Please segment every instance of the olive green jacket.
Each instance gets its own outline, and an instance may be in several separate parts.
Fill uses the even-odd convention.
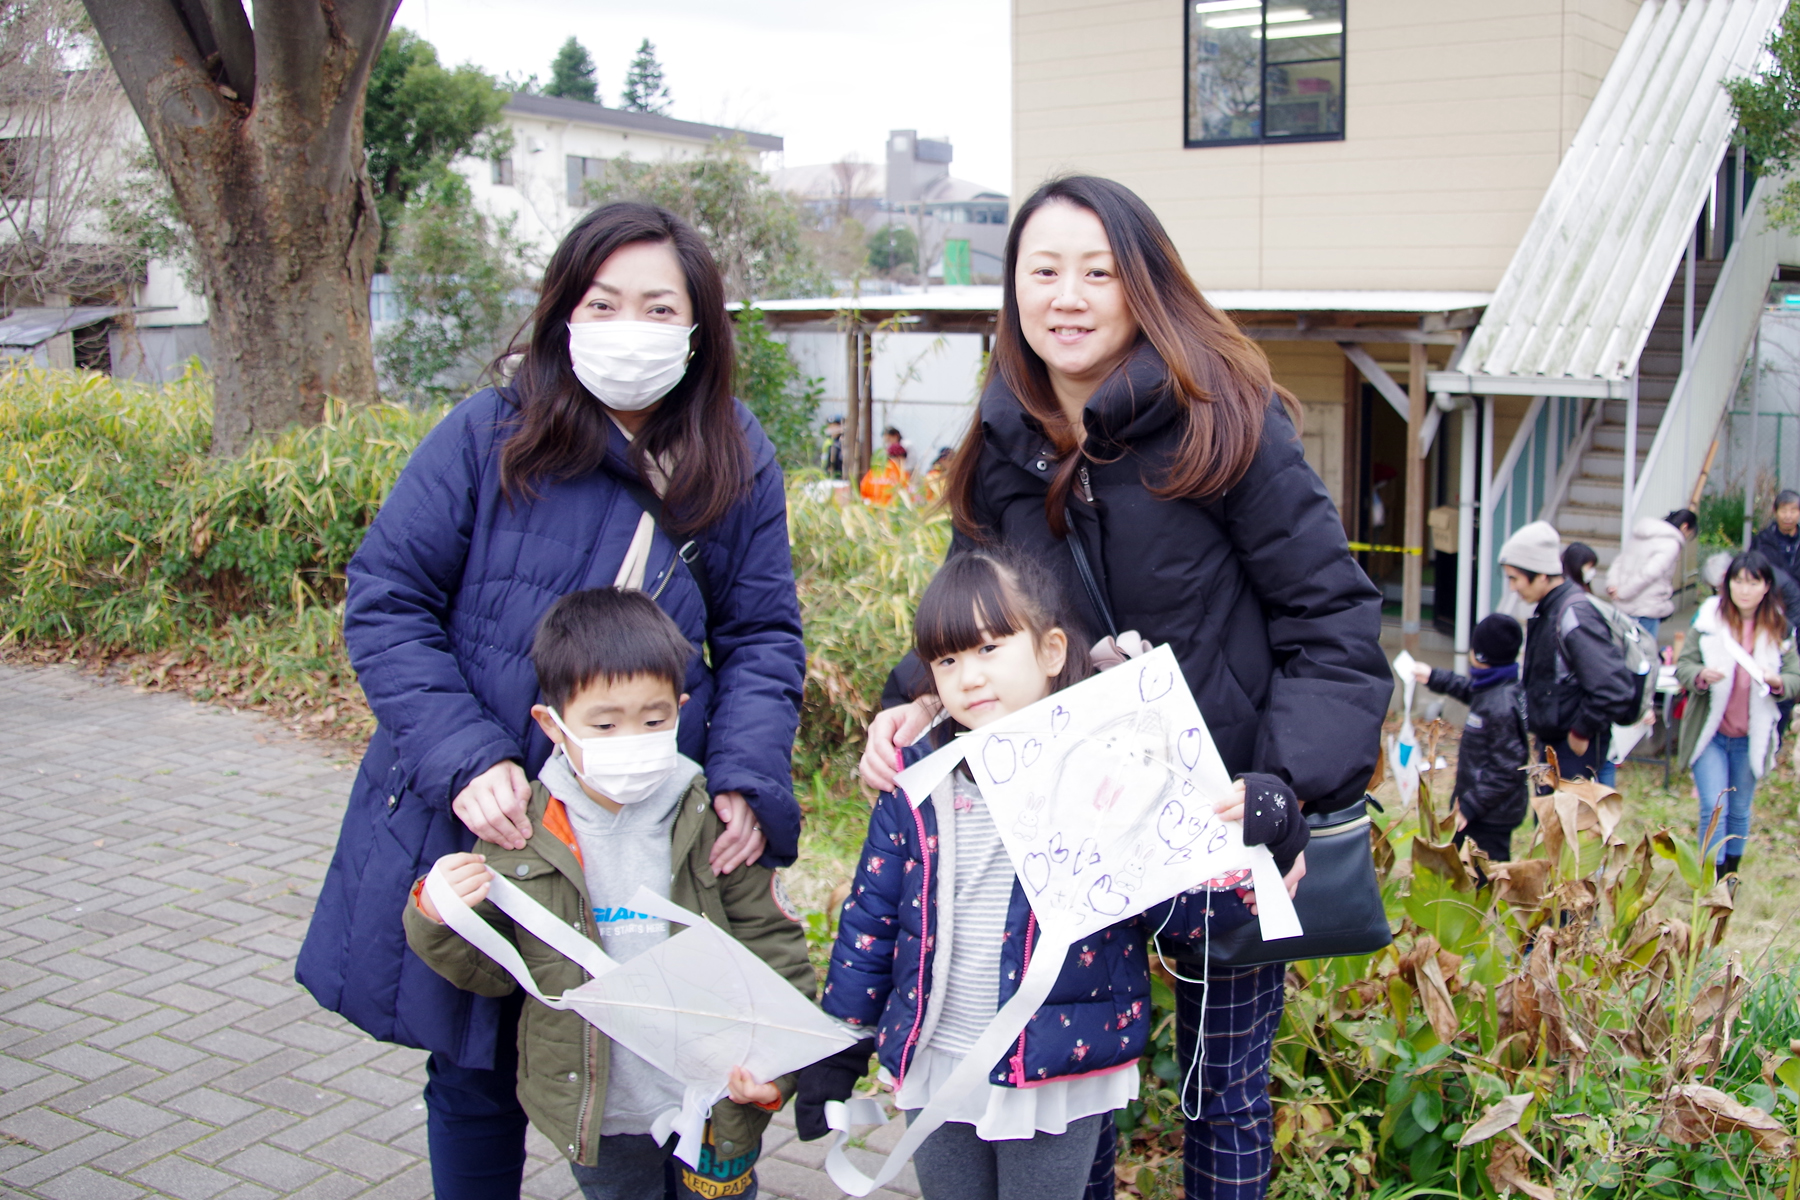
[[[808,960],[803,926],[788,913],[774,870],[757,865],[741,866],[721,879],[708,864],[711,850],[724,825],[712,807],[703,776],[696,775],[681,799],[671,836],[671,901],[700,914],[739,940],[808,997],[816,995],[816,976]],[[532,1123],[573,1161],[596,1166],[609,1069],[610,1040],[576,1012],[557,1010],[528,999],[518,1025],[518,1097]],[[493,870],[589,938],[598,941],[582,867],[566,812],[541,783],[534,783],[527,812],[534,832],[522,850],[509,850],[482,840],[476,848]],[[409,896],[404,919],[409,947],[430,967],[459,988],[494,998],[509,995],[518,986],[510,974],[448,927],[431,922]],[[515,944],[544,995],[559,995],[587,982],[583,968],[514,923],[492,903],[484,901],[474,911]],[[744,1154],[761,1136],[771,1113],[725,1099],[715,1107],[712,1118],[715,1145],[725,1154]],[[776,1081],[785,1100],[794,1092],[794,1075]]]

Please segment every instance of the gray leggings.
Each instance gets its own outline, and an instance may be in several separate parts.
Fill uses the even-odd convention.
[[[1064,1134],[1037,1133],[1031,1140],[982,1141],[971,1124],[947,1121],[923,1141],[912,1158],[924,1200],[1083,1200],[1103,1121],[1111,1114],[1095,1114],[1071,1122]]]

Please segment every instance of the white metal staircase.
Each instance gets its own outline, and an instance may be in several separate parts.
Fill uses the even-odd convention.
[[[1580,462],[1561,500],[1547,517],[1568,542],[1582,541],[1594,549],[1603,568],[1610,565],[1621,547],[1621,513],[1629,401],[1623,400],[1593,400],[1602,409],[1585,445],[1576,447]],[[1681,373],[1685,273],[1678,272],[1659,312],[1639,361],[1635,480],[1640,478]],[[1720,261],[1695,262],[1694,320],[1703,318],[1722,268]]]

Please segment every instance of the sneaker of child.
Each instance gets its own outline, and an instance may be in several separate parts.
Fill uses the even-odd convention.
[[[1524,636],[1517,620],[1497,612],[1480,621],[1471,633],[1470,675],[1464,676],[1418,664],[1415,677],[1433,691],[1450,696],[1470,707],[1461,738],[1454,791],[1456,832],[1453,843],[1459,847],[1471,837],[1492,862],[1510,861],[1511,836],[1529,810],[1529,793],[1525,769],[1531,761],[1526,716],[1517,660]]]
[[[587,981],[580,967],[484,903],[491,873],[498,873],[623,963],[670,937],[668,922],[634,911],[629,903],[640,887],[701,914],[733,934],[810,998],[817,988],[799,919],[771,869],[750,865],[716,878],[708,857],[724,825],[713,809],[701,768],[676,750],[677,724],[693,648],[672,620],[642,592],[607,588],[570,594],[551,607],[538,628],[532,650],[542,698],[532,715],[556,749],[540,771],[527,808],[533,834],[519,851],[479,842],[473,853],[448,855],[438,862],[460,897],[513,942],[545,995],[558,995]],[[587,1200],[630,1200],[671,1195],[751,1200],[758,1192],[754,1167],[764,1127],[794,1089],[795,1076],[762,1083],[734,1070],[728,1099],[714,1106],[697,1168],[676,1162],[652,1130],[682,1104],[682,1085],[581,1018],[527,998],[519,1017],[518,1097],[532,1123],[565,1153]],[[487,996],[508,996],[517,986],[509,973],[447,927],[422,887],[415,887],[404,917],[409,945],[431,968],[463,989]]]

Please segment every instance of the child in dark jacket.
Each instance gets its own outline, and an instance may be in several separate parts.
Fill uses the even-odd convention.
[[[1469,706],[1460,747],[1455,784],[1457,847],[1471,837],[1493,862],[1510,861],[1511,836],[1528,811],[1528,784],[1525,769],[1530,761],[1522,690],[1519,685],[1517,661],[1523,634],[1515,618],[1495,613],[1480,621],[1471,635],[1471,674],[1466,677],[1420,664],[1416,669],[1418,681]]]
[[[895,1104],[905,1111],[923,1108],[975,1045],[1000,1008],[1018,991],[1030,960],[1037,922],[979,786],[961,769],[914,805],[898,790],[880,796],[852,890],[844,905],[822,1001],[824,1011],[872,1032],[871,1040],[801,1072],[797,1117],[802,1139],[824,1135],[823,1104],[847,1098],[874,1050],[896,1087]],[[987,1085],[964,1097],[912,1157],[924,1200],[1030,1194],[1037,1200],[1077,1200],[1085,1192],[1104,1122],[1138,1095],[1137,1069],[1151,1027],[1146,929],[1181,938],[1247,923],[1253,910],[1236,879],[1196,881],[1193,891],[1072,943],[1049,996],[1013,1047],[987,1069]],[[1031,560],[983,550],[961,553],[944,566],[922,598],[915,622],[916,647],[953,727],[975,729],[1030,705],[1089,674],[1089,655],[1066,631],[1070,626],[1053,581]],[[1253,774],[1213,807],[1221,819],[1244,819],[1246,842],[1268,844],[1285,871],[1305,844],[1308,829],[1291,794],[1274,778]]]

